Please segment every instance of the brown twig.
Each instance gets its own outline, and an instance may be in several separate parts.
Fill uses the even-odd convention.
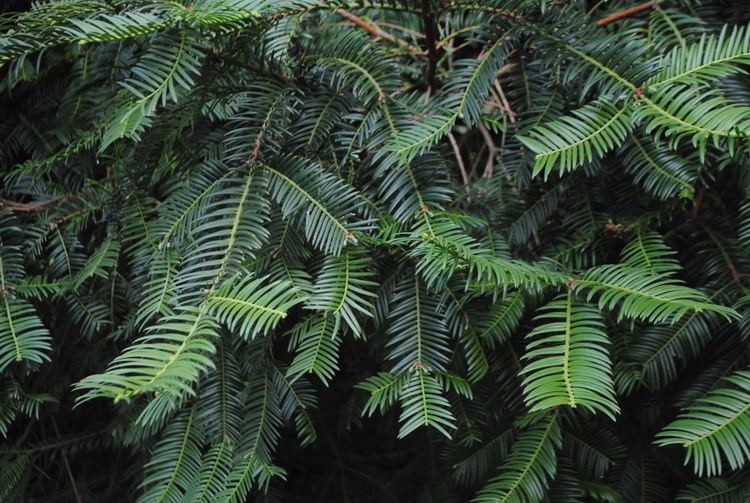
[[[692,211],[692,216],[697,218],[704,195],[704,188],[699,186],[696,192],[696,196],[694,199],[694,205]]]
[[[495,79],[494,86],[497,91],[502,103],[504,110],[508,116],[511,123],[515,123],[517,114],[513,111],[507,98],[504,92],[498,79]]]
[[[448,67],[449,71],[453,71],[454,67],[454,59],[455,41],[455,37],[451,37],[445,45],[442,41],[438,41],[435,48],[445,49],[447,54],[447,59]],[[452,13],[448,12],[446,16],[446,22],[449,26],[451,23]]]
[[[82,503],[82,501],[74,478],[69,463],[67,456],[64,449],[61,451],[64,464],[69,480],[71,484],[75,499],[77,503]],[[57,436],[59,437],[61,436],[56,422],[53,417],[52,423]]]
[[[408,49],[411,53],[422,57],[426,56],[426,52],[418,48],[413,46],[404,40],[400,39],[385,31],[373,23],[368,22],[356,15],[342,8],[336,8],[335,12],[346,19],[363,29],[375,38],[384,40],[388,42],[402,47]]]
[[[499,77],[508,73],[517,66],[517,63],[508,63],[504,65],[497,71],[496,77]],[[513,53],[515,49],[509,53],[509,55]]]
[[[435,19],[432,10],[431,0],[422,0],[422,17],[426,39],[428,63],[425,74],[426,84],[430,90],[434,90],[437,86],[436,78],[437,56],[437,32],[435,24]]]
[[[462,180],[464,187],[467,192],[469,191],[469,181],[468,176],[463,159],[461,155],[460,149],[453,134],[448,132],[448,138],[455,155]]]
[[[604,26],[611,23],[639,12],[647,9],[656,5],[658,0],[650,0],[634,6],[614,13],[598,20],[596,23],[599,26]]]
[[[100,208],[84,208],[73,212],[51,223],[50,222],[50,227],[54,229],[65,223],[70,220],[76,217],[89,212],[94,211]]]
[[[385,26],[404,33],[413,36],[417,38],[425,38],[425,35],[422,33],[402,26],[392,23],[381,21],[380,24],[381,26]]]
[[[711,229],[706,224],[701,224],[704,230],[721,254],[727,266],[727,268],[731,276],[733,282],[740,284],[742,279],[741,275],[738,271],[730,254],[726,250],[721,241]]]
[[[32,212],[37,211],[49,205],[62,201],[72,199],[77,199],[80,197],[76,195],[63,195],[42,201],[30,203],[18,203],[11,201],[4,200],[0,201],[0,207],[4,207],[17,212]]]
[[[536,228],[533,228],[532,231],[532,235],[534,239],[535,244],[537,247],[541,246],[541,242],[540,237]]]
[[[487,179],[491,178],[494,172],[494,158],[498,150],[490,133],[482,122],[478,122],[478,128],[483,137],[488,150],[488,157],[486,162],[484,171],[482,176]]]

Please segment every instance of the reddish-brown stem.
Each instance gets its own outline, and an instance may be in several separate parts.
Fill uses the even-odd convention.
[[[611,23],[623,18],[627,17],[652,7],[656,5],[657,1],[655,0],[650,0],[634,6],[614,13],[598,20],[596,23],[599,26],[604,26]]]
[[[363,29],[375,38],[382,39],[390,43],[406,48],[413,54],[424,57],[426,53],[420,49],[413,46],[404,40],[400,39],[385,31],[373,23],[368,22],[356,15],[342,8],[336,8],[335,12],[346,19]]]
[[[76,217],[91,211],[93,211],[98,208],[84,208],[73,212],[55,221],[50,224],[52,228],[56,228],[70,220]]]
[[[508,116],[510,122],[515,124],[516,118],[516,113],[512,109],[508,100],[500,84],[499,79],[495,79],[494,86],[497,91],[502,104],[502,107]]]
[[[452,133],[448,133],[448,138],[454,153],[461,176],[464,187],[467,192],[469,191],[469,180],[468,175],[457,141]]]
[[[425,35],[422,33],[393,23],[385,22],[380,22],[380,26],[385,26],[404,33],[413,36],[417,38],[425,38]]]
[[[77,199],[78,195],[65,195],[38,202],[30,203],[18,203],[11,201],[1,201],[0,206],[18,212],[32,212],[37,211],[49,205],[62,201],[72,199]]]
[[[494,171],[494,158],[498,150],[490,133],[484,125],[480,121],[477,125],[479,130],[483,137],[488,150],[488,157],[486,162],[484,171],[482,176],[487,179],[492,178]]]
[[[428,61],[425,76],[427,86],[430,91],[437,89],[436,75],[437,61],[437,30],[435,24],[435,18],[432,9],[431,0],[422,0],[422,18],[424,27],[425,41],[427,48],[427,55]]]

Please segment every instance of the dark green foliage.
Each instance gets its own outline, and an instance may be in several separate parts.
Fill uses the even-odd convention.
[[[0,501],[204,502],[291,501],[577,503],[743,502],[750,498],[750,284],[750,79],[750,11],[742,0],[662,0],[633,11],[631,0],[378,1],[259,0],[15,0],[4,3],[0,25],[0,411]]]

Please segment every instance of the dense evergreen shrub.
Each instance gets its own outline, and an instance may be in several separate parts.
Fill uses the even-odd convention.
[[[404,0],[327,2],[323,0],[13,0],[3,5],[0,41],[0,176],[0,500],[31,502],[372,501],[413,502],[741,502],[750,499],[750,259],[749,105],[750,11],[743,0],[545,0]]]

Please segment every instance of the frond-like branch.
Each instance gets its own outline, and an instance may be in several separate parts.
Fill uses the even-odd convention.
[[[315,295],[311,297],[307,303],[306,308],[325,312],[336,318],[336,325],[342,319],[356,336],[360,337],[364,335],[357,316],[371,317],[372,308],[372,299],[377,296],[373,291],[377,284],[370,280],[373,275],[369,268],[372,261],[367,257],[365,249],[349,247],[339,256],[327,256],[324,262],[323,266],[314,286]]]
[[[75,385],[76,390],[85,391],[78,402],[84,402],[97,397],[109,397],[116,401],[127,400],[144,393],[156,393],[158,399],[152,402],[153,407],[145,409],[141,417],[144,423],[162,414],[195,393],[192,386],[203,372],[215,366],[210,357],[216,349],[211,341],[216,334],[217,324],[206,312],[205,307],[200,309],[183,307],[177,310],[175,315],[162,318],[150,332],[137,340],[112,362],[105,373],[87,377]]]
[[[370,225],[365,221],[357,220],[354,216],[362,201],[357,194],[336,177],[324,171],[314,162],[295,157],[288,157],[277,159],[273,166],[265,164],[264,169],[270,174],[271,180],[269,186],[272,195],[281,205],[284,216],[288,217],[292,214],[304,211],[305,234],[314,246],[325,253],[339,254],[347,243],[355,240],[355,233],[365,231]]]
[[[425,426],[434,428],[447,437],[451,437],[450,431],[456,429],[455,420],[448,401],[443,395],[443,390],[439,381],[433,376],[421,369],[417,369],[411,373],[402,390],[400,397],[402,411],[398,421],[402,424],[397,437],[403,438],[421,426]]]
[[[690,312],[712,311],[728,319],[739,316],[733,309],[710,303],[708,298],[700,292],[686,286],[681,282],[668,276],[650,274],[640,269],[619,265],[603,265],[588,270],[581,279],[575,280],[573,288],[577,291],[586,292],[588,300],[597,297],[600,308],[613,309],[619,305],[618,319],[627,318],[639,319],[655,323],[676,321]]]
[[[680,445],[687,450],[686,463],[692,461],[694,470],[700,475],[710,476],[720,474],[724,469],[723,463],[728,462],[730,468],[734,470],[744,465],[750,457],[750,372],[739,371],[726,378],[726,382],[730,386],[714,390],[683,411],[677,419],[657,434],[656,444],[661,446]]]
[[[266,278],[251,279],[237,276],[228,280],[207,299],[208,311],[214,315],[218,321],[226,325],[245,339],[252,338],[259,334],[265,335],[287,316],[287,312],[295,305],[301,301],[292,284],[286,281],[269,282]]]
[[[526,362],[523,370],[524,378],[523,383],[525,400],[532,412],[565,405],[575,408],[581,406],[592,411],[599,411],[614,419],[619,410],[615,399],[610,358],[607,349],[609,341],[603,330],[604,324],[596,308],[575,301],[573,290],[569,290],[566,294],[561,295],[541,309],[534,321],[540,324],[528,335],[527,352],[523,358]]]
[[[145,476],[141,486],[147,487],[145,494],[138,499],[138,503],[160,503],[179,500],[198,477],[201,465],[201,446],[203,437],[193,408],[182,413],[171,422],[160,442],[156,445],[152,457],[145,466]]]
[[[398,283],[389,318],[390,322],[388,332],[391,337],[387,344],[388,352],[388,359],[392,364],[392,371],[396,373],[412,369],[427,369],[431,371],[445,371],[449,353],[449,333],[444,320],[439,311],[439,300],[431,294],[417,276],[404,276]]]
[[[653,231],[644,231],[641,227],[637,227],[634,235],[621,252],[621,262],[629,267],[645,270],[650,274],[656,275],[661,274],[672,275],[681,269],[679,262],[673,257],[677,254],[664,241],[661,235]]]
[[[698,42],[687,46],[677,46],[661,60],[662,70],[650,79],[646,86],[653,88],[675,83],[696,83],[713,82],[717,80],[734,74],[744,72],[741,65],[750,63],[750,30],[746,27],[732,27],[724,26],[718,35],[703,35]]]
[[[605,101],[598,101],[574,111],[571,116],[563,117],[536,127],[519,139],[535,153],[534,175],[543,172],[546,179],[557,164],[561,174],[574,170],[586,162],[590,162],[595,158],[599,158],[622,143],[633,127],[629,112],[629,103],[623,103],[618,108]]]
[[[310,372],[316,374],[324,384],[328,384],[338,370],[339,349],[341,338],[338,332],[338,323],[330,314],[320,316],[314,316],[296,326],[293,332],[292,341],[296,342],[296,355],[287,372],[291,377]]]
[[[542,501],[549,486],[550,480],[557,471],[557,457],[556,450],[560,448],[562,441],[556,413],[549,413],[522,432],[512,446],[509,454],[501,466],[499,475],[489,480],[485,486],[471,502],[476,503],[513,503]]]

